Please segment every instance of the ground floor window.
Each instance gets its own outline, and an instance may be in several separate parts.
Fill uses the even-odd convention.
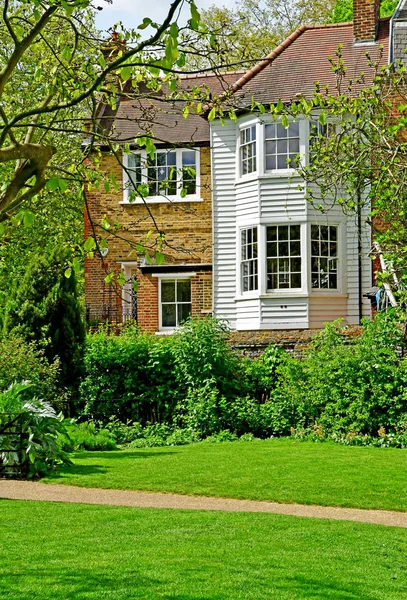
[[[338,285],[337,263],[338,263],[338,226],[316,225],[311,225],[311,282],[312,288],[327,289],[337,289]]]
[[[301,229],[300,225],[267,226],[267,290],[282,289],[301,288],[301,269],[302,265],[301,252]]]
[[[258,289],[258,250],[257,227],[249,228],[241,230],[241,261],[242,283],[242,291],[245,292]]]
[[[175,328],[191,315],[192,304],[191,303],[191,280],[186,278],[180,279],[160,279],[160,304],[161,328]]]

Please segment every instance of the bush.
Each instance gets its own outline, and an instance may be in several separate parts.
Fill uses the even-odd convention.
[[[60,363],[59,378],[62,386],[76,389],[83,372],[83,356],[85,333],[77,294],[75,274],[73,270],[69,278],[65,276],[68,265],[68,257],[66,251],[57,248],[49,255],[35,256],[29,264],[22,280],[16,280],[5,308],[4,321],[4,334],[18,336],[30,342],[35,341],[43,350],[50,364],[58,357]]]
[[[95,423],[91,422],[76,423],[71,421],[66,424],[66,432],[59,434],[57,442],[60,448],[67,452],[82,450],[95,451],[115,450],[117,447],[114,436],[106,429],[99,429]]]
[[[44,475],[60,463],[71,463],[57,443],[57,437],[64,434],[63,418],[61,414],[57,415],[54,409],[46,402],[35,397],[27,401],[26,397],[31,385],[27,382],[22,383],[15,383],[6,390],[0,393],[0,460],[3,464],[11,466],[20,464],[22,473],[29,478]],[[1,435],[2,428],[9,422],[12,415],[19,415],[21,420],[21,432],[23,436],[23,448],[21,448],[21,440],[19,435]]]
[[[49,363],[44,355],[44,351],[39,349],[34,342],[29,343],[18,337],[16,338],[1,339],[0,344],[0,391],[4,391],[17,381],[30,381],[30,388],[20,393],[27,398],[34,396],[42,398],[47,402],[60,409],[64,399],[64,395],[59,386],[58,376],[59,374],[59,362],[57,358],[53,363]]]
[[[365,321],[362,335],[350,345],[344,343],[339,322],[327,325],[324,331],[316,337],[307,356],[301,361],[287,357],[277,369],[278,384],[265,408],[271,417],[270,422],[278,433],[287,433],[290,427],[310,427],[315,424],[320,424],[328,434],[353,431],[369,435],[376,435],[381,426],[393,432],[401,422],[407,422],[407,362],[399,356],[398,351],[402,335],[391,312],[378,316],[372,321]]]

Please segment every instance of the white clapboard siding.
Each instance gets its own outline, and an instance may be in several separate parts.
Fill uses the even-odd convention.
[[[309,326],[308,309],[308,298],[292,298],[276,297],[274,298],[262,298],[260,303],[261,317],[261,328],[278,329],[306,328]]]
[[[358,231],[356,217],[350,217],[347,224],[347,269],[348,291],[348,301],[346,321],[350,324],[357,324],[359,321],[359,284],[358,261]],[[364,225],[362,232],[362,295],[366,293],[372,286],[372,264],[369,256],[369,252],[371,248],[371,232],[368,226]],[[363,297],[363,316],[370,316],[370,301]]]
[[[217,317],[227,319],[231,327],[235,327],[236,312],[234,299],[236,294],[236,197],[235,190],[236,148],[236,125],[230,121],[226,121],[224,127],[218,122],[211,123],[211,154],[212,176],[213,216],[213,238],[214,242],[213,255],[213,272],[214,312]]]
[[[303,190],[298,190],[297,187],[303,181],[298,177],[290,178],[278,177],[272,178],[264,178],[260,180],[259,188],[260,194],[260,216],[263,221],[276,222],[283,220],[304,220],[306,216],[306,203]]]
[[[260,328],[260,301],[257,297],[252,299],[248,299],[240,300],[236,303],[236,315],[237,319],[236,324],[237,329],[242,330],[251,330]]]
[[[236,186],[236,220],[240,225],[244,224],[251,219],[258,219],[259,211],[259,184],[257,179],[245,182],[238,183]]]
[[[346,322],[347,302],[347,296],[328,296],[323,295],[319,296],[313,296],[309,298],[309,328],[322,328],[325,324],[341,318]]]

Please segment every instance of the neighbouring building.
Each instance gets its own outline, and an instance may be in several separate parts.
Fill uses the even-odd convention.
[[[370,316],[370,304],[365,295],[372,286],[371,233],[363,218],[346,217],[338,207],[321,214],[306,201],[304,184],[290,163],[299,152],[305,162],[309,158],[311,127],[319,128],[318,120],[295,119],[287,128],[267,115],[252,114],[245,106],[250,106],[252,98],[265,104],[291,101],[300,95],[311,97],[316,82],[334,88],[336,79],[329,62],[341,44],[348,78],[357,78],[362,71],[369,72],[367,56],[382,63],[402,59],[407,42],[407,19],[402,1],[392,19],[379,19],[379,1],[354,0],[354,23],[302,26],[262,62],[246,72],[228,74],[221,81],[213,76],[185,79],[185,85],[207,85],[219,94],[224,86],[233,89],[236,100],[240,105],[237,122],[231,120],[206,122],[202,117],[191,115],[185,120],[179,108],[170,106],[160,113],[154,112],[156,140],[167,140],[169,144],[159,144],[154,162],[149,162],[143,149],[132,148],[132,154],[123,157],[125,169],[106,151],[101,168],[115,172],[120,192],[92,191],[86,195],[90,213],[95,221],[106,215],[109,221],[121,223],[120,237],[110,239],[104,263],[96,258],[87,260],[85,268],[86,301],[89,319],[134,316],[143,330],[170,332],[187,316],[210,313],[228,320],[232,328],[241,331],[314,329],[341,316],[347,324],[358,324],[362,316]],[[139,106],[122,99],[115,114],[105,114],[117,139],[131,142],[140,132]],[[136,243],[154,227],[166,234],[165,260],[162,265],[150,264],[136,252],[129,254],[128,239]],[[105,268],[124,270],[127,283],[121,290],[104,283]],[[133,185],[148,181],[152,192],[146,203],[129,201]],[[163,190],[159,180],[168,178],[172,168],[181,174]],[[132,290],[131,278],[137,278],[137,292]],[[180,195],[182,185],[189,190],[185,198]],[[86,235],[91,234],[88,220]]]

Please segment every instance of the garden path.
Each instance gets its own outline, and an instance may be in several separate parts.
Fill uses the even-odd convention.
[[[214,510],[236,512],[270,513],[306,517],[362,522],[407,528],[407,512],[401,512],[381,510],[373,510],[294,504],[283,504],[272,502],[196,496],[179,495],[179,494],[78,487],[58,484],[47,484],[16,480],[0,480],[0,498],[6,499],[47,501],[135,507],[199,510]]]

